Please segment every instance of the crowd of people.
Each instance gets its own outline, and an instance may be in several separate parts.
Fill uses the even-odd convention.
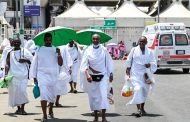
[[[40,122],[47,122],[49,118],[54,118],[53,105],[60,107],[60,96],[65,95],[69,92],[77,94],[78,91],[77,86],[78,82],[77,75],[80,68],[80,86],[82,90],[88,94],[90,108],[94,116],[93,122],[99,122],[99,112],[101,112],[102,122],[107,122],[106,115],[106,111],[109,107],[109,102],[114,103],[111,93],[113,96],[113,89],[111,84],[113,80],[113,75],[114,69],[112,52],[110,53],[104,46],[100,44],[101,37],[97,34],[92,35],[92,44],[81,51],[75,42],[71,41],[68,45],[57,47],[52,46],[52,37],[51,33],[46,33],[44,37],[44,46],[35,46],[34,42],[29,39],[24,45],[24,49],[21,45],[21,40],[18,38],[10,39],[10,45],[3,49],[1,60],[1,70],[4,72],[3,77],[10,75],[14,76],[8,89],[9,96],[8,103],[10,107],[17,107],[16,114],[26,115],[25,105],[29,102],[27,92],[27,86],[29,79],[34,81],[34,84],[38,84],[40,91],[40,100],[43,116]],[[144,82],[145,69],[149,67],[153,73],[156,69],[156,62],[153,53],[146,47],[147,41],[146,37],[141,37],[139,40],[139,45],[131,50],[127,59],[127,65],[126,74],[132,78],[134,87],[138,87],[140,89],[135,92],[133,97],[129,104],[137,104],[137,116],[139,117],[146,113],[144,107],[146,99],[147,98],[150,85]],[[124,43],[121,41],[119,44],[120,53],[119,58],[123,58],[126,52],[125,51]],[[68,83],[70,86],[70,91],[67,87]]]
[[[109,52],[113,60],[126,60],[127,56],[126,47],[123,41],[119,41],[121,42],[118,42],[118,44],[114,43],[108,43],[107,45],[107,49]]]

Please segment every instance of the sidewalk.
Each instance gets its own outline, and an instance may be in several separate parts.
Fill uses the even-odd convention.
[[[64,106],[62,107],[54,107],[54,112],[55,118],[47,121],[50,122],[88,122],[93,120],[93,116],[92,118],[91,113],[89,106],[88,98],[86,93],[81,92],[81,90],[78,91],[80,92],[76,94],[70,93],[66,94],[68,95],[62,96],[60,99],[60,103]],[[28,114],[29,115],[15,115],[14,113],[16,110],[16,108],[14,108],[8,107],[8,98],[7,89],[0,89],[0,120],[4,122],[38,122],[40,121],[42,117],[42,113],[40,105],[40,101],[38,97],[38,99],[34,99],[32,92],[32,85],[29,85],[28,88],[28,93],[30,102],[27,104],[26,105],[25,109]],[[110,109],[107,113],[114,113],[114,105],[112,105],[111,104]],[[107,118],[109,122],[110,120],[111,122],[111,118]]]

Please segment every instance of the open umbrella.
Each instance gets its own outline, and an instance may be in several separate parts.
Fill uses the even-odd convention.
[[[76,32],[73,29],[65,27],[57,26],[55,27],[50,27],[41,32],[34,37],[34,39],[33,39],[36,45],[43,46],[44,44],[44,35],[47,33],[51,33],[52,35],[52,45],[57,46],[65,45],[71,41],[71,40],[75,40],[76,36]]]
[[[8,87],[12,80],[13,76],[11,75],[6,76],[5,78],[1,78],[0,81],[0,87],[3,88],[8,88]]]
[[[105,46],[110,47],[115,47],[119,45],[115,43],[114,43],[109,43]]]
[[[109,40],[113,38],[111,37],[102,31],[101,30],[93,29],[85,29],[77,32],[77,35],[76,39],[78,40],[76,40],[79,44],[88,45],[92,44],[92,36],[93,34],[97,34],[100,35],[100,43],[104,43],[109,41]]]

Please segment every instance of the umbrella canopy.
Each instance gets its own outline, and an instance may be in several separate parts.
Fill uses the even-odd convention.
[[[118,44],[114,43],[109,43],[105,46],[118,46]]]
[[[71,40],[75,40],[76,36],[76,32],[73,29],[65,27],[57,26],[55,27],[50,27],[41,32],[34,37],[34,39],[33,39],[36,45],[43,46],[44,44],[44,35],[47,33],[51,33],[52,35],[52,45],[57,46],[65,45],[71,41]]]
[[[76,40],[79,44],[88,45],[92,44],[92,35],[94,34],[98,34],[100,37],[100,43],[104,43],[109,41],[109,40],[113,38],[111,37],[102,31],[101,30],[93,29],[85,29],[77,32],[77,36],[76,39],[78,40]]]

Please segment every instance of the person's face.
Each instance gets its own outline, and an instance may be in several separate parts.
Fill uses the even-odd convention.
[[[50,37],[46,37],[45,40],[45,46],[50,47],[51,47],[52,42],[52,38]]]
[[[139,44],[140,48],[145,48],[145,46],[147,43],[147,42],[146,38],[142,37],[139,39]]]
[[[100,40],[99,36],[93,36],[92,41],[94,45],[98,45],[100,41]]]
[[[15,40],[12,42],[15,48],[20,48],[21,42],[20,40]]]
[[[72,42],[69,42],[69,46],[72,47],[73,47],[74,43],[74,41],[70,41]]]

